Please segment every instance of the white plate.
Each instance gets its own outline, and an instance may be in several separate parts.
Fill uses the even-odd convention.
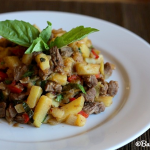
[[[0,147],[4,149],[19,150],[57,150],[61,149],[66,150],[79,150],[116,149],[126,144],[139,136],[149,128],[150,124],[149,116],[150,112],[150,94],[149,90],[150,80],[149,81],[150,74],[150,70],[148,67],[150,64],[150,45],[142,39],[129,31],[111,23],[98,19],[86,16],[60,12],[30,11],[28,12],[20,12],[1,14],[0,16],[0,20],[15,19],[27,21],[33,24],[37,24],[42,29],[46,27],[46,21],[50,21],[55,29],[61,28],[68,30],[74,27],[81,25],[88,27],[93,27],[99,29],[101,32],[93,33],[89,37],[92,41],[94,46],[101,50],[102,54],[104,55],[105,61],[109,61],[116,65],[117,68],[110,79],[115,80],[119,82],[119,89],[118,93],[113,100],[113,104],[102,113],[97,115],[91,115],[87,120],[85,127],[76,127],[63,124],[54,126],[46,125],[42,125],[41,128],[37,128],[27,125],[22,125],[16,128],[9,125],[4,121],[1,121],[0,126]]]

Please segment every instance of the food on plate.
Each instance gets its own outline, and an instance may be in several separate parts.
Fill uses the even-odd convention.
[[[116,66],[108,62],[104,63],[104,58],[100,51],[93,47],[92,43],[88,36],[91,33],[99,31],[93,28],[80,26],[74,28],[67,32],[62,29],[54,30],[51,23],[49,21],[47,27],[41,31],[36,26],[26,22],[17,20],[7,20],[5,21],[0,21],[0,45],[0,118],[4,118],[9,122],[16,122],[24,124],[31,124],[38,128],[44,123],[54,125],[63,122],[70,125],[80,126],[84,126],[89,115],[101,113],[105,110],[105,107],[109,107],[113,101],[113,97],[117,94],[118,88],[118,81],[106,81],[112,74],[112,73]]]

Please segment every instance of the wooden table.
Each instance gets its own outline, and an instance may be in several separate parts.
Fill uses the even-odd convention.
[[[52,10],[70,12],[87,15],[95,17],[106,20],[121,26],[135,33],[140,36],[144,39],[149,43],[150,43],[150,2],[146,1],[140,2],[124,2],[126,1],[120,2],[108,2],[110,3],[102,2],[83,2],[77,1],[79,2],[71,1],[73,2],[65,1],[58,1],[42,0],[44,1],[36,0],[31,0],[17,1],[15,0],[11,1],[5,0],[5,1],[0,0],[0,13],[1,13],[26,10]],[[149,144],[150,140],[150,130],[148,130],[148,131],[130,143],[126,145],[119,149],[120,150],[141,150],[146,149],[148,150],[148,148],[136,147],[135,144],[138,141],[144,140],[148,142]]]

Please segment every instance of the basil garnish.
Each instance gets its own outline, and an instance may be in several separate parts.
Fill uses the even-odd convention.
[[[5,21],[0,21],[0,35],[5,38],[17,44],[23,46],[28,47],[33,43],[33,39],[34,40],[38,37],[39,33],[38,29],[37,29],[29,23],[27,22],[16,20],[7,20]]]
[[[82,39],[86,37],[88,34],[99,31],[99,30],[94,28],[88,27],[85,28],[84,26],[79,26],[77,27],[72,29],[68,32],[64,33],[62,36],[58,37],[53,41],[50,43],[50,48],[55,47],[53,46],[58,46],[56,47],[60,48],[67,45],[71,43]]]

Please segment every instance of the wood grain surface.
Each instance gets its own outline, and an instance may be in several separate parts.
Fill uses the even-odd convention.
[[[146,1],[141,2],[143,1],[133,3],[117,2],[113,2],[109,3],[107,2],[103,2],[99,3],[99,2],[67,1],[56,1],[42,0],[44,1],[36,0],[28,0],[24,1],[20,0],[11,0],[13,1],[7,0],[0,0],[0,13],[19,11],[30,10],[51,10],[69,12],[77,13],[95,17],[109,21],[125,28],[133,32],[138,35],[144,39],[149,43],[150,43],[150,2]],[[130,143],[126,145],[121,148],[118,149],[121,150],[146,150],[150,149],[150,147],[146,147],[144,148],[140,147],[136,147],[135,144],[138,141],[144,140],[150,143],[150,130],[148,130],[148,131]]]

